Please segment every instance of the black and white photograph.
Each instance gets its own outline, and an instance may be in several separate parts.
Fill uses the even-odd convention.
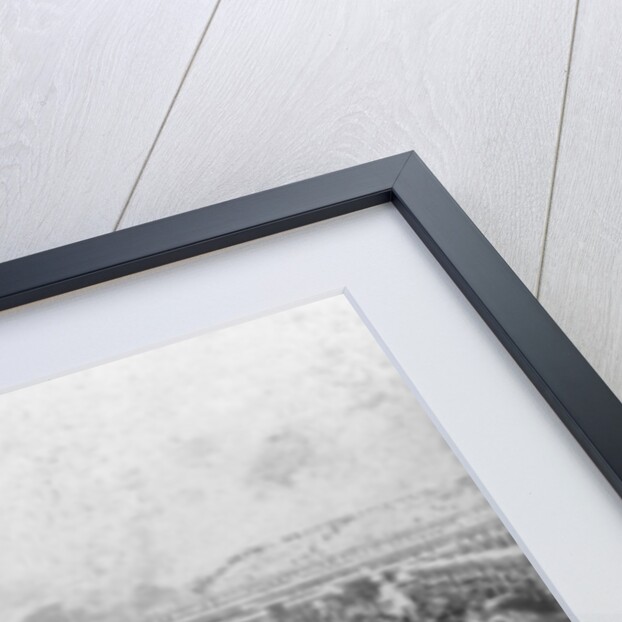
[[[0,622],[622,622],[622,0],[0,0]]]
[[[534,569],[344,295],[272,314],[0,396],[0,618],[5,622],[561,622],[568,619]]]

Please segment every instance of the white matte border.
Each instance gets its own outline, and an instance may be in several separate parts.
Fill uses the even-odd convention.
[[[620,622],[622,618],[622,502],[606,481],[392,205],[385,205],[86,289],[0,314],[0,393],[274,311],[344,291],[427,408],[432,418],[571,617],[582,622]]]

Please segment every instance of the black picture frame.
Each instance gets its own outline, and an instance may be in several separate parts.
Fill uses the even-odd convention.
[[[391,202],[430,251],[620,496],[622,496],[622,404],[423,162],[412,151],[213,205],[24,257],[0,264],[0,311],[237,244],[384,203]]]

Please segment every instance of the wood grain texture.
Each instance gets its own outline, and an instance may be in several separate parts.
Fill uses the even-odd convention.
[[[620,122],[620,110],[622,106],[622,48],[619,43],[622,30],[622,5],[614,0],[580,3],[554,194],[542,276],[541,301],[616,394],[622,399],[622,126]]]
[[[574,11],[574,1],[532,2],[379,1],[305,2],[223,0],[121,223],[124,227],[414,148],[530,287],[537,277]]]
[[[164,1],[130,0],[126,2],[6,0],[0,4],[0,261],[110,231],[116,223],[214,7],[215,0],[188,0],[181,4]]]

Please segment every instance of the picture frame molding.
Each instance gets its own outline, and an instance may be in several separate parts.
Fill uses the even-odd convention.
[[[378,205],[391,202],[455,284],[620,496],[622,494],[622,404],[610,389],[415,152],[411,151],[132,227],[13,260],[0,264],[0,312],[93,285]]]

